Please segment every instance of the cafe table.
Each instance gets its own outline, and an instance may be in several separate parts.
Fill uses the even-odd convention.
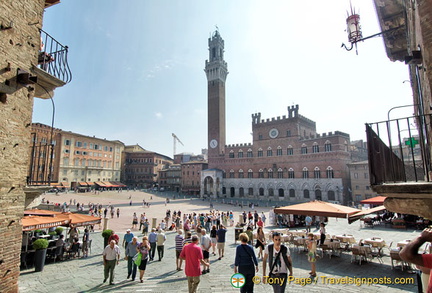
[[[374,237],[373,238],[369,238],[364,240],[363,242],[366,244],[367,244],[371,245],[372,249],[376,249],[377,250],[379,255],[382,255],[382,248],[385,247],[385,242],[383,239]]]
[[[405,246],[412,241],[408,239],[409,240],[404,240],[400,241],[397,243],[397,247],[403,248]]]

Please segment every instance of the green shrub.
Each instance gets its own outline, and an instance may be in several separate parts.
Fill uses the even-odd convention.
[[[52,231],[48,233],[50,236],[55,236],[58,234],[54,231]]]
[[[32,245],[35,250],[46,249],[48,247],[49,243],[46,239],[38,239],[34,241]]]
[[[38,230],[33,231],[38,234],[42,234],[42,230],[40,229],[36,229]]]
[[[61,235],[64,229],[61,227],[57,227],[55,230],[55,232],[58,234],[56,235]]]
[[[107,238],[110,236],[111,236],[113,230],[109,229],[107,229],[102,232],[102,237]]]

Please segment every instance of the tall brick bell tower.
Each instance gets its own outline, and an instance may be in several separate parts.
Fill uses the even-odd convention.
[[[208,40],[209,50],[209,60],[206,60],[205,66],[205,70],[208,82],[208,148],[209,168],[212,168],[219,158],[223,160],[224,156],[226,139],[225,112],[225,83],[228,72],[227,68],[227,64],[224,60],[223,56],[224,52],[224,41],[217,30],[216,30]]]

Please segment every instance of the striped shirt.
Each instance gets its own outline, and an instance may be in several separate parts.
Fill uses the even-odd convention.
[[[181,234],[177,234],[179,235],[176,235],[175,240],[175,249],[179,251],[181,251],[183,247],[183,242],[184,238]]]

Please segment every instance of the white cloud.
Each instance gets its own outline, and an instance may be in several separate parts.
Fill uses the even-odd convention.
[[[162,113],[158,112],[156,112],[155,115],[157,119],[162,119],[163,117]]]

